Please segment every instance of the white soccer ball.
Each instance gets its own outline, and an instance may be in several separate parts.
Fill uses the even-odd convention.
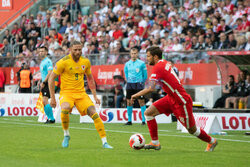
[[[145,144],[145,139],[142,134],[137,133],[137,134],[132,135],[129,140],[129,144],[131,148],[138,150],[143,148]]]

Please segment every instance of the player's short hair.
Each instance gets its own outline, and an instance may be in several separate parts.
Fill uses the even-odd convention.
[[[133,51],[137,51],[138,54],[138,51],[139,53],[138,48],[134,47],[130,50]]]
[[[40,49],[45,49],[48,53],[48,48],[45,46],[41,46]]]
[[[75,45],[81,45],[83,44],[79,41],[74,40],[74,42],[73,40],[70,44],[70,48],[74,46]]]
[[[158,56],[159,59],[162,59],[162,51],[159,47],[155,46],[149,48],[145,51],[147,52],[151,52],[149,53],[153,56]]]

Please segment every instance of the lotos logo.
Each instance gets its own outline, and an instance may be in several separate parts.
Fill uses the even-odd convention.
[[[3,116],[5,113],[5,111],[2,107],[0,110],[0,116]]]
[[[114,116],[113,112],[109,111],[109,112],[106,111],[109,109],[104,110],[99,113],[100,117],[103,121],[105,121],[109,122],[113,120]]]

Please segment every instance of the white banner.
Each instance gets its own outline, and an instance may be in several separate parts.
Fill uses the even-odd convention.
[[[197,126],[205,127],[203,126],[208,124],[203,124],[208,120],[205,118],[211,117],[211,115],[215,115],[219,123],[220,127],[222,131],[229,130],[249,131],[250,129],[250,113],[194,113],[194,118],[195,116]],[[177,129],[182,131],[182,127],[179,122],[177,125]],[[197,118],[202,118],[201,120],[197,120]]]
[[[40,112],[39,110],[35,108],[37,100],[39,96],[39,94],[16,94],[12,93],[8,94],[4,93],[0,93],[0,116],[38,116]],[[57,111],[60,106],[59,101],[59,94],[56,94],[55,97],[56,97],[57,105],[55,109],[53,109],[53,112]],[[72,111],[72,114],[76,114],[79,115],[79,113],[75,107],[74,107]],[[89,95],[90,99],[95,103],[93,96],[94,95]],[[101,95],[97,95],[97,97],[101,100],[102,100],[102,96]]]
[[[205,132],[208,133],[208,134],[221,132],[221,128],[217,119],[216,115],[208,115],[203,114],[199,115],[194,115],[195,121],[197,127],[200,128],[204,129]],[[183,125],[182,127],[182,124],[178,121],[177,125],[177,129],[179,129],[183,132],[187,133],[188,132],[186,128],[185,129]]]
[[[123,108],[119,108],[113,109],[107,108],[109,109],[101,109],[98,111],[100,117],[104,123],[126,123],[128,120],[127,113],[127,109]],[[142,122],[141,109],[135,108],[133,109],[132,118],[132,123],[140,123]],[[171,123],[172,121],[171,115],[167,117],[167,116],[163,114],[156,116],[156,119],[157,123]],[[88,116],[81,116],[80,119],[80,123],[93,122],[93,120]]]

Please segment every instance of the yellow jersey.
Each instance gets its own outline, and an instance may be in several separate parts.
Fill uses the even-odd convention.
[[[80,93],[85,92],[84,83],[84,74],[89,75],[91,74],[91,69],[90,71],[91,65],[89,59],[82,57],[81,56],[78,62],[75,62],[70,54],[69,54],[57,62],[55,67],[53,70],[54,73],[58,75],[60,75],[61,79],[60,94],[65,93]]]

